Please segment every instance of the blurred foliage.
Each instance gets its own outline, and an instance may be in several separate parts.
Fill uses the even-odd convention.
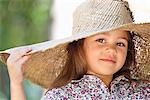
[[[29,44],[40,42],[47,40],[48,40],[48,33],[50,25],[51,25],[52,19],[49,15],[51,12],[51,10],[52,0],[0,0],[0,51],[3,50],[13,47]],[[0,100],[8,100],[10,99],[9,82],[9,78],[7,70],[7,68],[4,64],[0,63]],[[38,86],[34,85],[28,81],[25,81],[24,83],[25,91],[27,96],[27,100],[40,100],[40,98],[42,94],[42,89]]]

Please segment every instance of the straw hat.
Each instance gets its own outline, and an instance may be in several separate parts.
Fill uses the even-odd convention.
[[[63,68],[67,60],[67,52],[66,48],[68,44],[68,43],[97,34],[110,31],[113,30],[119,29],[136,32],[134,33],[138,35],[135,35],[133,40],[135,44],[136,60],[137,64],[136,66],[131,68],[132,78],[139,79],[150,79],[150,66],[149,68],[150,62],[150,23],[134,23],[133,20],[132,14],[129,8],[129,6],[127,2],[122,0],[85,0],[75,11],[73,15],[74,20],[73,23],[73,28],[72,35],[73,36],[62,39],[57,40],[53,40],[41,43],[25,46],[9,49],[0,53],[1,60],[5,63],[9,55],[12,51],[25,48],[30,46],[33,50],[33,51],[29,53],[32,55],[30,59],[25,63],[25,77],[35,83],[42,86],[43,87],[48,88],[50,85],[58,75]]]

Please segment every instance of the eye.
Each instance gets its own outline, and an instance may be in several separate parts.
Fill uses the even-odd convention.
[[[121,47],[125,47],[126,45],[124,44],[126,43],[121,42],[117,43],[117,46]]]
[[[100,43],[105,43],[105,39],[102,38],[100,39],[95,40]]]

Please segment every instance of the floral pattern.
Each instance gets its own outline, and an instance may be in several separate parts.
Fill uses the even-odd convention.
[[[60,87],[62,88],[55,88],[48,91],[46,93],[41,100],[150,100],[150,82],[142,81],[134,81],[130,82],[128,81],[130,80],[123,76],[120,76],[114,79],[111,83],[109,88],[97,77],[93,75],[85,75],[79,80],[73,80],[68,84],[65,86]]]

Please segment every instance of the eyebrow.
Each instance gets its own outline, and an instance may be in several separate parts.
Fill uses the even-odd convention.
[[[123,39],[127,41],[130,40],[128,38],[124,37],[120,36],[122,37],[118,37],[119,39]],[[100,34],[98,35],[107,35],[108,36],[107,32],[105,32]]]
[[[125,37],[119,37],[120,39],[124,39],[128,41],[129,40]]]

